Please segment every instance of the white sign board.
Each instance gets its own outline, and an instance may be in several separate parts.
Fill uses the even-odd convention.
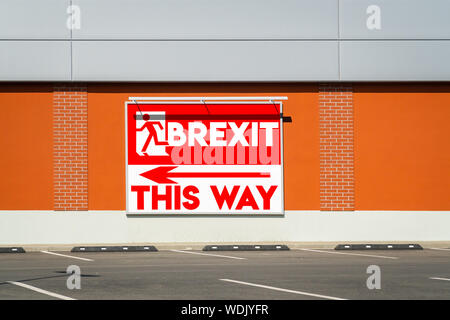
[[[188,103],[174,102],[170,103],[126,102],[127,204],[127,214],[218,214],[223,215],[246,214],[283,214],[282,121],[280,116],[282,107],[281,103],[247,102],[221,103]]]

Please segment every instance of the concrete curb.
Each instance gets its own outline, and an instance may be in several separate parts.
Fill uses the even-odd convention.
[[[71,244],[23,244],[25,245],[11,244],[7,245],[7,247],[23,247],[26,252],[55,251],[65,252],[70,252],[73,247],[80,246],[139,246],[147,245],[147,243],[75,243]],[[232,243],[228,242],[214,243],[202,242],[176,242],[170,243],[166,242],[158,243],[152,243],[160,250],[202,250],[205,246],[210,245],[269,245],[279,241],[261,242],[256,243],[252,242],[236,242]],[[286,245],[291,249],[333,249],[343,242],[291,242],[283,241],[282,243]],[[450,242],[446,241],[421,241],[420,244],[425,248],[450,248]],[[393,241],[389,244],[395,244],[406,243],[406,241],[398,242]],[[359,244],[362,242],[346,242],[346,244]],[[386,242],[370,242],[373,244],[385,244]],[[417,241],[411,241],[411,243],[415,243]]]
[[[422,246],[418,244],[340,244],[334,248],[336,249],[334,250],[423,250]]]
[[[258,244],[254,245],[243,245],[235,244],[233,245],[208,245],[203,248],[203,251],[267,251],[271,251],[290,250],[288,246],[284,245],[262,245]]]
[[[95,253],[102,252],[156,252],[158,251],[155,246],[150,245],[138,246],[130,246],[124,245],[126,246],[80,246],[72,248],[71,252],[97,252]]]
[[[21,247],[0,247],[0,253],[25,253],[26,251]]]

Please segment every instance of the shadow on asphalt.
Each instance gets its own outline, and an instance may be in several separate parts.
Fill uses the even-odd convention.
[[[58,278],[70,276],[72,274],[67,274],[66,271],[54,271],[54,273],[58,273],[62,275],[58,275],[33,278],[20,280],[15,280],[15,282],[27,282],[32,281],[45,279]],[[82,274],[79,276],[84,277],[100,277],[100,275],[86,274]],[[0,285],[10,284],[11,283],[5,282],[0,282]]]

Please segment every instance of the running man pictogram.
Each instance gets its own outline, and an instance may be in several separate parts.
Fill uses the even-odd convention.
[[[153,138],[155,145],[162,146],[167,146],[169,142],[165,141],[161,141],[159,140],[157,132],[155,126],[158,126],[160,130],[161,130],[165,129],[159,121],[149,121],[150,119],[150,115],[146,114],[142,116],[144,121],[145,120],[146,121],[142,127],[135,130],[140,131],[144,131],[142,130],[147,129],[149,133],[149,134],[143,146],[141,152],[146,154],[145,150],[146,151],[152,139]]]

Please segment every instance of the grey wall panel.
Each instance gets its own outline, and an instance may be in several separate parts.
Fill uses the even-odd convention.
[[[70,0],[0,0],[0,39],[70,39],[70,29],[65,25],[68,18],[67,9],[70,3]]]
[[[449,61],[450,53],[450,41],[433,41],[347,41],[340,43],[340,60],[341,80],[356,81],[450,81],[450,65]]]
[[[337,0],[186,0],[73,0],[73,4],[80,6],[81,12],[81,29],[72,31],[74,39],[151,39],[155,40],[168,39],[313,39],[336,39],[338,34],[338,9]]]
[[[450,0],[344,0],[340,0],[339,18],[340,30],[340,37],[343,39],[450,39]],[[380,7],[381,26],[381,30],[369,30],[366,25],[366,21],[369,16],[366,12],[369,5],[376,5]]]
[[[70,41],[0,41],[0,81],[62,81],[71,80],[70,67]]]
[[[73,45],[73,80],[78,81],[291,81],[314,80],[338,80],[337,51],[338,46],[337,41],[125,41],[75,41]]]

